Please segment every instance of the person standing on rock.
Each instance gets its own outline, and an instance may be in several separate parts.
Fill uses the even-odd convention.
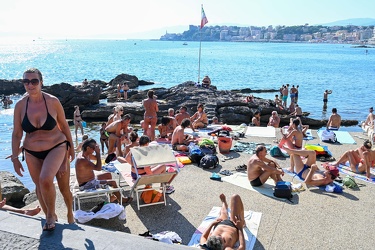
[[[74,115],[73,119],[75,127],[75,133],[76,139],[78,138],[77,134],[78,128],[80,128],[82,137],[84,134],[82,122],[83,120],[82,121],[80,110],[78,105],[75,105],[74,108],[75,108]]]
[[[328,95],[331,94],[332,94],[332,90],[325,90],[323,94],[323,111],[326,111],[327,109]]]
[[[56,192],[55,186],[53,182],[56,175],[63,176],[67,174],[69,170],[65,163],[69,154],[71,162],[75,157],[71,133],[65,115],[64,110],[59,100],[55,96],[42,92],[43,79],[42,74],[37,68],[31,68],[24,72],[22,81],[27,92],[17,103],[14,110],[14,127],[12,135],[12,154],[11,159],[13,163],[15,172],[21,177],[24,170],[22,165],[18,158],[20,146],[24,131],[26,134],[23,140],[23,147],[22,151],[26,159],[26,163],[33,181],[36,186],[36,191],[39,202],[46,216],[46,221],[43,227],[43,231],[51,231],[55,230],[56,216],[55,210]],[[69,190],[69,182],[63,183],[64,189]]]
[[[287,106],[288,92],[288,87],[286,86],[284,86],[282,90],[282,96],[283,106],[286,110]]]
[[[143,100],[142,104],[145,110],[144,116],[144,120],[143,125],[144,135],[149,135],[151,141],[155,141],[155,129],[157,122],[158,118],[157,117],[157,112],[159,111],[157,102],[155,98],[154,97],[154,92],[153,90],[149,90],[147,96],[148,94],[148,98]]]

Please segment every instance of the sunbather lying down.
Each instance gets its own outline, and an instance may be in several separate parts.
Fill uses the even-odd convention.
[[[225,195],[221,193],[220,198],[222,203],[222,207],[218,218],[214,221],[209,226],[202,235],[200,241],[201,246],[205,249],[225,249],[229,248],[231,249],[238,245],[238,249],[245,249],[245,241],[243,229],[245,224],[244,213],[244,207],[240,197],[237,193],[231,197],[230,206],[230,217],[228,211],[228,206]]]
[[[328,165],[324,171],[319,169],[316,163],[316,155],[315,151],[311,150],[301,150],[291,149],[284,147],[286,151],[294,161],[294,167],[287,169],[291,172],[295,172],[299,178],[303,180],[308,185],[319,186],[323,186],[331,184],[339,175],[339,171],[337,167]],[[305,158],[304,162],[301,158],[301,156]]]

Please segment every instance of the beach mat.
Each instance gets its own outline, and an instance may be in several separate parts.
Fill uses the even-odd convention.
[[[245,212],[245,218],[246,226],[243,231],[246,244],[246,248],[244,249],[250,250],[254,247],[259,226],[261,219],[262,213],[249,210]],[[221,207],[213,207],[209,213],[202,222],[198,228],[197,228],[187,246],[199,247],[200,238],[203,233],[209,226],[220,214]]]
[[[265,127],[259,127],[251,126],[249,127],[248,127],[246,132],[246,136],[263,137],[276,137],[276,133],[275,128],[271,126]]]
[[[272,179],[268,179],[263,185],[259,187],[252,187],[248,179],[247,173],[237,172],[239,173],[234,173],[233,175],[227,176],[222,178],[223,181],[227,182],[246,189],[255,192],[274,198],[278,198],[273,195],[275,185],[273,180]]]
[[[342,144],[356,144],[356,142],[353,138],[349,133],[350,132],[344,131],[333,131],[336,135],[337,141]],[[321,141],[321,136],[324,130],[326,130],[326,128],[322,128],[318,130],[317,133]]]
[[[349,165],[347,165],[339,164],[339,168],[338,166],[340,173],[341,173],[352,176],[357,179],[360,180],[370,183],[375,184],[375,170],[372,168],[370,168],[371,176],[371,180],[367,180],[365,174],[361,174],[353,172],[352,171]]]

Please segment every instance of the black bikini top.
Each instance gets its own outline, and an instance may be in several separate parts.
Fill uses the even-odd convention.
[[[37,128],[33,125],[31,123],[28,118],[27,111],[29,98],[27,99],[26,110],[24,118],[21,124],[22,128],[26,133],[30,133],[34,132],[38,130],[53,130],[57,124],[56,120],[49,114],[48,109],[44,95],[42,95],[44,100],[47,111],[47,118],[44,124],[39,128]]]

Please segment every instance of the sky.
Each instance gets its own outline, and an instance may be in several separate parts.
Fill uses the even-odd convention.
[[[225,0],[107,0],[101,1],[93,0],[0,0],[0,37],[5,37],[64,38],[84,38],[131,39],[158,38],[166,32],[182,32],[187,29],[190,24],[200,25],[202,3],[208,20],[208,25],[233,25],[248,26],[289,25],[318,24],[353,18],[375,18],[375,1],[365,0],[236,0],[229,1]]]

